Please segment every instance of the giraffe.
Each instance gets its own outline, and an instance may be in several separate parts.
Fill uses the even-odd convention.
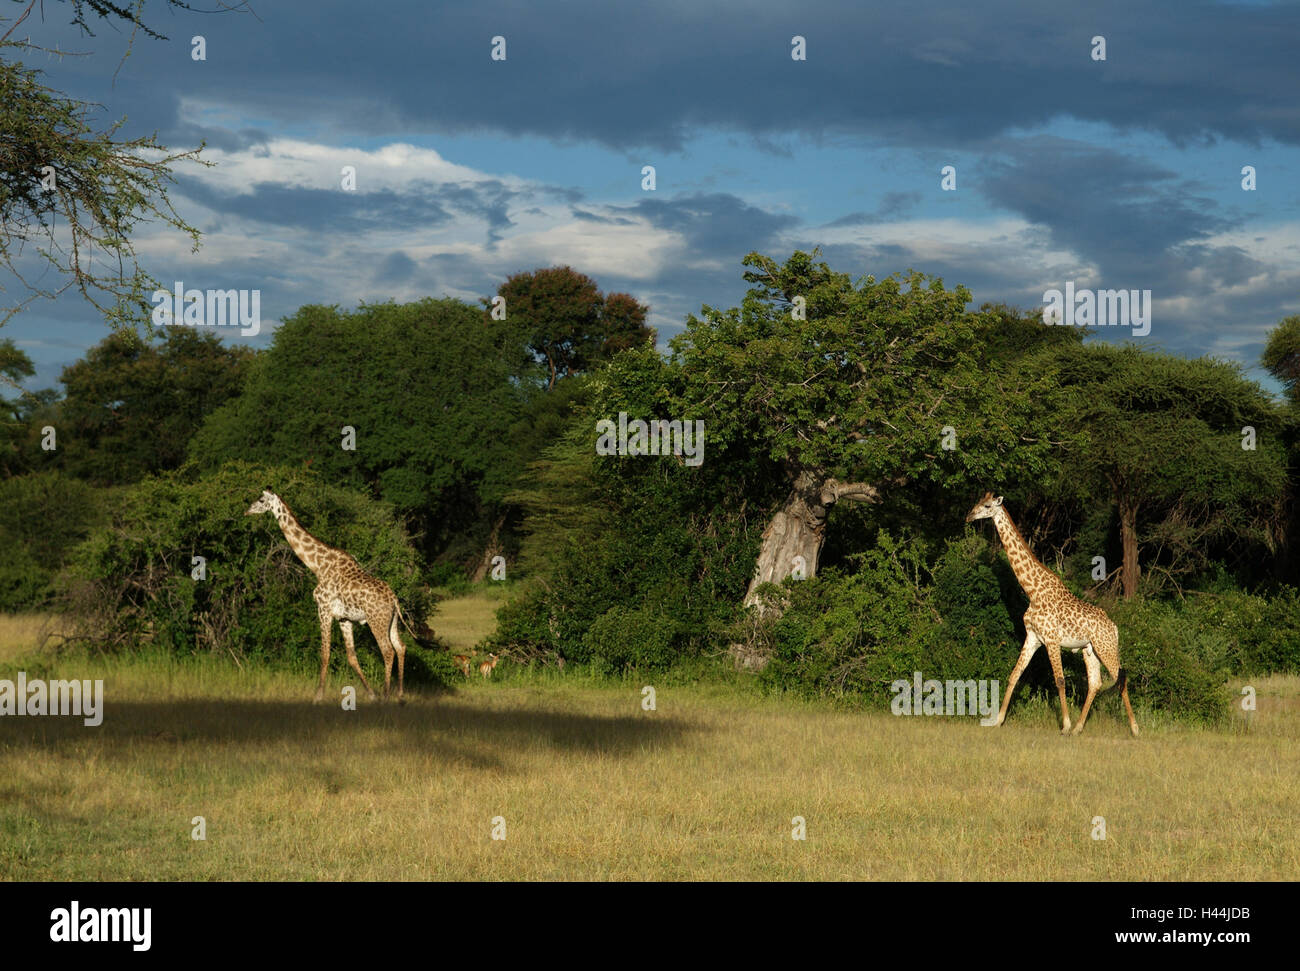
[[[981,519],[992,519],[1004,546],[1014,573],[1031,602],[1024,618],[1026,638],[1019,657],[1008,679],[996,726],[1003,723],[1017,681],[1040,645],[1046,646],[1060,698],[1063,734],[1072,732],[1060,653],[1062,646],[1074,652],[1082,649],[1088,680],[1088,693],[1073,733],[1081,733],[1101,682],[1101,664],[1105,665],[1115,682],[1107,691],[1120,690],[1128,716],[1132,735],[1136,737],[1139,731],[1128,695],[1126,671],[1120,665],[1117,627],[1101,608],[1084,602],[1073,596],[1060,578],[1035,558],[1003,504],[1003,499],[987,492],[966,516],[966,523]]]
[[[402,617],[396,596],[387,583],[366,573],[348,553],[317,540],[300,525],[285,503],[268,487],[244,514],[253,515],[269,512],[274,515],[289,545],[300,560],[317,576],[318,582],[313,592],[321,629],[321,672],[315,699],[318,703],[323,697],[328,667],[333,621],[339,621],[349,664],[360,678],[368,696],[373,700],[375,696],[360,667],[354,646],[353,623],[369,624],[385,663],[384,700],[389,696],[394,655],[398,666],[398,702],[403,703],[405,646],[398,635],[398,622]]]

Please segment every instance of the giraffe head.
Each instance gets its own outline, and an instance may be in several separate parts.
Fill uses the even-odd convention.
[[[991,492],[986,492],[982,498],[970,511],[966,517],[965,522],[969,523],[980,519],[995,518],[1002,507],[1003,497],[999,496],[995,497]]]
[[[268,486],[256,501],[246,511],[245,515],[255,515],[267,512],[278,514],[281,504],[279,498]]]

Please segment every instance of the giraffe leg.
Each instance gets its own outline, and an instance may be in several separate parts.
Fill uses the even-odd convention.
[[[1121,667],[1118,677],[1125,682],[1121,690],[1122,699],[1126,709],[1131,729],[1131,734],[1135,737],[1139,737],[1139,730],[1130,701],[1127,686],[1127,679],[1125,673]]]
[[[387,701],[390,691],[391,677],[395,650],[383,632],[390,632],[395,618],[390,612],[388,615],[378,619],[379,623],[371,622],[371,629],[383,658],[385,667],[385,681],[383,699]]]
[[[1019,678],[1042,642],[1038,636],[1033,630],[1029,630],[1020,655],[1009,676],[1002,703],[997,720],[994,727],[1002,725],[1004,721],[1012,694]]]
[[[1059,644],[1051,642],[1047,642],[1046,646],[1060,700],[1062,723],[1062,734],[1069,733],[1071,729],[1071,721],[1069,713],[1065,687],[1065,681]]]
[[[349,663],[360,679],[368,697],[373,701],[375,694],[369,685],[360,666],[355,650],[353,631],[353,624],[349,621],[340,621],[340,625]]]
[[[318,613],[321,630],[321,669],[318,687],[315,697],[315,702],[319,702],[323,699],[327,675],[330,652],[333,619],[331,610],[327,604],[318,601]]]
[[[1117,633],[1113,649],[1099,650],[1098,654],[1110,675],[1115,679],[1115,684],[1104,693],[1108,693],[1115,687],[1120,687],[1121,695],[1129,719],[1131,734],[1135,737],[1139,737],[1139,730],[1130,701],[1127,688],[1127,674],[1119,663],[1118,638]]]
[[[406,649],[398,630],[398,615],[395,610],[389,629],[389,639],[396,654],[399,680],[398,699],[398,704],[404,704],[404,664]]]
[[[1101,682],[1101,665],[1090,643],[1083,651],[1088,680],[1088,693],[1081,710],[1079,721],[1072,733],[1076,735],[1082,731],[1090,708]]]

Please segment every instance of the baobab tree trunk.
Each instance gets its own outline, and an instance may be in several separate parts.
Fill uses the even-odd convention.
[[[824,540],[825,524],[829,506],[843,499],[876,502],[881,498],[875,487],[864,483],[842,483],[832,478],[823,479],[806,471],[800,473],[787,500],[775,514],[763,534],[763,541],[753,578],[749,586],[744,602],[747,607],[760,603],[756,590],[764,583],[779,583],[793,575],[808,578],[815,577]]]
[[[1122,554],[1122,585],[1124,599],[1130,599],[1136,595],[1140,576],[1140,568],[1138,556],[1137,525],[1138,503],[1126,497],[1121,497],[1119,501]]]

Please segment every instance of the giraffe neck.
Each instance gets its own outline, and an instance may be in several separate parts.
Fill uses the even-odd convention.
[[[277,521],[288,543],[300,560],[314,573],[318,573],[329,548],[314,537],[300,525],[285,503],[281,499],[275,511]]]
[[[1008,513],[1000,508],[993,521],[1008,556],[1010,564],[1022,588],[1032,601],[1036,595],[1046,589],[1055,589],[1063,586],[1062,581],[1035,557]]]

